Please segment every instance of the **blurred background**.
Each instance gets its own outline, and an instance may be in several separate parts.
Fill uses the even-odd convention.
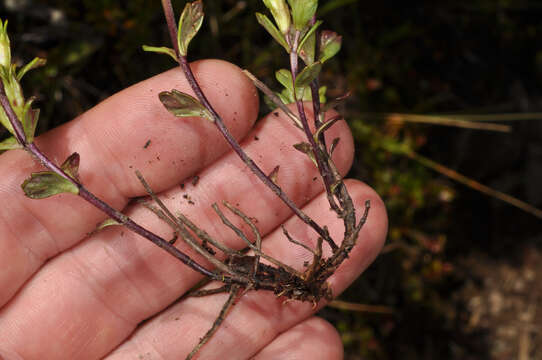
[[[404,1],[321,0],[319,15],[325,21],[322,28],[334,30],[343,35],[343,49],[324,69],[321,82],[328,87],[328,99],[352,90],[352,95],[340,109],[353,128],[357,150],[356,162],[349,176],[361,179],[377,189],[387,204],[390,220],[389,238],[382,254],[354,285],[339,297],[342,302],[320,312],[339,328],[346,348],[346,359],[542,359],[542,212],[542,156],[542,2],[533,0]],[[15,59],[22,64],[37,56],[48,58],[47,66],[28,75],[23,83],[27,96],[36,96],[41,110],[40,133],[69,120],[119,90],[174,66],[169,58],[143,52],[140,45],[170,46],[158,0],[0,0],[0,17],[8,19]],[[254,19],[254,11],[265,11],[259,1],[206,1],[206,19],[202,31],[191,45],[192,58],[217,57],[245,67],[278,91],[274,71],[287,65],[282,48],[274,44]]]

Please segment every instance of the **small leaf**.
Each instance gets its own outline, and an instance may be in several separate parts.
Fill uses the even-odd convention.
[[[283,46],[288,53],[291,51],[289,45],[288,45],[284,36],[276,27],[266,15],[260,13],[256,13],[257,20],[260,25],[265,28],[270,35],[282,46]]]
[[[75,152],[69,156],[64,162],[61,166],[61,169],[69,176],[73,179],[79,182],[79,173],[78,173],[80,161],[80,155],[76,152]]]
[[[98,231],[110,226],[117,226],[122,225],[122,224],[115,220],[111,218],[109,218],[105,220],[96,227],[95,231]]]
[[[303,143],[300,143],[293,145],[295,149],[305,154],[312,160],[316,167],[318,166],[317,163],[314,153],[310,144],[305,142],[301,142]]]
[[[22,123],[24,132],[28,143],[32,143],[34,138],[37,121],[39,115],[39,111],[31,108],[34,98],[32,97],[25,103],[22,111],[22,115],[21,115],[23,119]]]
[[[202,24],[204,16],[202,0],[199,0],[187,3],[180,17],[178,31],[178,40],[179,51],[182,56],[186,56],[188,47],[190,42],[198,32]]]
[[[200,117],[205,118],[214,123],[214,119],[204,106],[196,99],[189,95],[174,89],[170,92],[162,92],[159,94],[159,98],[168,111],[178,117]]]
[[[0,142],[0,151],[2,151],[14,149],[21,149],[22,147],[17,141],[15,137],[10,137]]]
[[[336,98],[332,99],[327,103],[326,104],[323,109],[323,112],[327,112],[328,110],[336,107],[341,104],[349,98],[352,94],[352,93],[353,92],[349,91],[348,92]]]
[[[280,166],[277,165],[271,172],[268,176],[272,182],[278,185],[277,180],[278,178],[278,174]]]
[[[331,58],[336,55],[339,51],[341,47],[342,43],[342,37],[332,31],[326,30],[321,32],[320,39],[320,56],[319,61],[323,63]]]
[[[29,179],[25,180],[21,186],[26,195],[30,198],[35,199],[41,199],[62,193],[66,193],[79,194],[79,190],[77,186],[68,180],[53,172],[41,172],[37,173],[33,173]]]
[[[286,89],[281,93],[276,93],[277,97],[281,100],[283,104],[289,104],[294,102],[293,98],[291,96],[292,94]],[[287,93],[289,94],[284,94]]]
[[[322,133],[327,130],[339,120],[343,118],[340,116],[335,116],[328,121],[321,125],[314,134],[314,138],[316,142],[317,140]]]
[[[316,32],[317,28],[323,23],[319,19],[304,36],[299,45],[298,50],[299,55],[308,66],[314,63],[315,57]]]
[[[327,86],[321,86],[319,89],[318,93],[319,95],[319,99],[321,104],[326,104],[327,100],[326,95],[327,90]]]
[[[287,0],[292,10],[293,23],[296,30],[300,31],[304,29],[315,14],[317,9],[318,4],[318,0]]]
[[[263,0],[265,5],[271,12],[275,21],[279,28],[282,34],[287,34],[290,28],[291,20],[289,9],[286,4],[285,0]]]
[[[296,88],[301,88],[309,86],[312,81],[317,78],[321,70],[322,66],[321,62],[317,62],[307,66],[297,75],[295,83]]]
[[[152,52],[156,53],[169,55],[171,57],[176,61],[178,61],[177,57],[175,53],[175,50],[167,47],[155,47],[151,46],[143,45],[143,50],[147,52]]]
[[[7,19],[4,23],[0,18],[0,68],[5,67],[9,67],[11,64],[11,56],[10,41],[7,32],[7,27],[8,23]]]
[[[334,138],[330,147],[329,150],[330,155],[334,154],[333,153],[340,141],[340,138],[336,137],[338,138]]]
[[[293,92],[293,83],[292,76],[290,71],[285,69],[279,69],[281,70],[276,71],[275,76],[278,81],[287,89],[288,89]]]
[[[20,69],[16,77],[18,82],[19,81],[20,81],[25,74],[29,71],[45,65],[46,63],[46,59],[36,57],[29,63]]]

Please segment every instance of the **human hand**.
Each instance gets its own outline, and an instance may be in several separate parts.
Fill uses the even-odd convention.
[[[78,197],[66,194],[38,201],[26,198],[19,186],[31,172],[42,169],[26,152],[16,150],[0,155],[0,235],[0,354],[6,359],[179,359],[186,355],[211,326],[227,296],[223,294],[175,301],[202,277],[153,244],[117,225],[87,236],[106,216]],[[157,98],[158,92],[173,89],[190,92],[183,74],[176,68],[120,92],[74,120],[38,138],[35,142],[53,159],[62,160],[75,151],[81,155],[80,178],[87,188],[110,204],[164,237],[171,237],[171,230],[141,205],[129,202],[131,198],[147,195],[133,172],[139,169],[152,187],[172,210],[182,212],[216,238],[231,247],[242,248],[243,244],[230,230],[222,226],[210,204],[227,200],[258,220],[257,225],[264,237],[263,251],[299,269],[313,255],[287,241],[278,227],[282,222],[295,238],[313,246],[314,232],[304,226],[276,196],[257,180],[229,148],[211,123],[201,119],[177,119],[167,112]],[[280,163],[278,184],[302,209],[320,223],[327,224],[332,235],[342,234],[342,222],[331,213],[314,165],[290,145],[301,142],[302,136],[281,113],[271,114],[252,128],[258,112],[258,98],[255,90],[239,69],[228,63],[209,60],[193,63],[193,69],[203,89],[236,138],[244,138],[242,145],[257,163],[268,173]],[[342,346],[336,332],[328,323],[312,316],[316,310],[309,303],[287,302],[267,291],[251,291],[241,298],[218,331],[198,355],[198,359],[337,359],[342,357]],[[387,220],[383,204],[374,191],[358,181],[348,179],[346,183],[356,205],[361,209],[366,199],[371,201],[371,213],[350,256],[329,280],[334,295],[339,294],[366,268],[379,252],[387,232]],[[345,174],[353,161],[353,141],[346,124],[340,121],[325,135],[342,139],[333,157],[341,172]],[[202,264],[206,262],[179,239],[177,246]],[[191,184],[191,177],[198,174],[200,179],[196,185]]]

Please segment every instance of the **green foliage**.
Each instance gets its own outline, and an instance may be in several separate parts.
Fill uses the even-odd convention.
[[[43,171],[45,172],[32,173],[30,178],[26,179],[21,186],[26,196],[33,199],[42,199],[59,194],[66,193],[79,194],[79,188],[75,183],[51,171]],[[64,162],[61,167],[65,174],[74,180],[78,181],[78,171],[80,160],[79,153],[72,153]]]
[[[286,34],[290,31],[291,20],[289,10],[285,0],[263,0],[266,7],[270,10],[277,25],[279,29],[282,34]]]
[[[179,51],[182,56],[186,56],[187,54],[189,44],[201,27],[204,17],[202,0],[198,0],[193,2],[189,2],[186,4],[179,21],[178,36],[178,43]]]
[[[290,51],[290,47],[286,41],[284,36],[276,27],[266,15],[260,13],[256,13],[256,17],[259,24],[266,29],[267,32],[289,53]]]
[[[315,14],[318,6],[318,0],[287,0],[291,8],[292,21],[295,29],[299,31],[304,30],[307,26],[309,22]]]
[[[26,196],[33,199],[41,199],[63,193],[79,194],[79,189],[73,183],[52,172],[40,172],[38,173],[33,173],[29,179],[25,180],[21,186]]]
[[[22,127],[26,138],[26,142],[32,143],[34,138],[39,115],[39,111],[32,109],[33,99],[25,100],[20,83],[21,80],[26,73],[31,70],[39,67],[45,65],[46,61],[40,58],[35,58],[31,62],[24,66],[18,71],[16,64],[12,64],[10,41],[7,32],[7,20],[3,22],[0,18],[0,77],[4,86],[4,90],[16,116]],[[3,108],[0,108],[0,122],[12,135],[16,135],[14,128]],[[13,149],[17,147],[12,140],[8,139],[2,143],[1,150]]]
[[[169,92],[161,92],[158,97],[169,112],[178,117],[201,117],[213,122],[213,118],[208,111],[198,100],[191,96],[174,89]]]
[[[175,50],[170,48],[164,47],[156,47],[144,45],[142,47],[144,51],[148,52],[152,52],[162,54],[168,55],[176,61],[177,61],[177,57],[175,53]]]

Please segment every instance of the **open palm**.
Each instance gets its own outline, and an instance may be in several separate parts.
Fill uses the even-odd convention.
[[[31,172],[41,170],[41,166],[23,151],[15,150],[0,155],[0,359],[178,359],[186,356],[215,320],[227,294],[177,300],[201,279],[199,275],[148,241],[119,226],[92,232],[106,216],[78,197],[66,194],[38,201],[25,198],[20,185]],[[299,269],[313,255],[284,239],[279,225],[284,224],[295,238],[313,246],[316,237],[312,230],[305,227],[275,195],[258,181],[229,148],[212,124],[197,118],[177,119],[170,115],[156,98],[160,91],[175,89],[191,92],[180,70],[171,70],[120,92],[74,120],[38,138],[36,143],[52,158],[60,161],[75,151],[81,155],[80,178],[87,188],[110,204],[164,237],[171,237],[171,230],[153,214],[132,199],[146,194],[134,173],[138,169],[171,210],[182,212],[217,239],[234,248],[243,248],[243,242],[223,226],[210,206],[226,199],[255,219],[264,238],[263,251]],[[280,165],[278,184],[307,214],[329,227],[331,234],[341,239],[342,222],[331,213],[314,165],[291,146],[304,136],[279,112],[268,115],[253,128],[258,112],[258,96],[251,84],[235,66],[221,61],[208,60],[194,63],[192,67],[204,91],[249,155],[267,172]],[[336,332],[327,322],[311,316],[318,309],[307,303],[287,302],[266,291],[251,291],[239,301],[216,334],[198,355],[198,359],[339,359],[342,355],[342,346]],[[346,183],[356,205],[361,208],[366,200],[371,200],[371,213],[349,258],[329,280],[335,296],[347,287],[374,259],[382,246],[387,230],[387,220],[383,204],[373,190],[358,181],[350,180]],[[338,168],[345,174],[353,160],[353,142],[346,123],[341,122],[329,131],[329,138],[341,137],[341,142],[333,156]],[[204,265],[204,260],[179,241],[176,245]],[[200,182],[190,181],[197,174]]]

